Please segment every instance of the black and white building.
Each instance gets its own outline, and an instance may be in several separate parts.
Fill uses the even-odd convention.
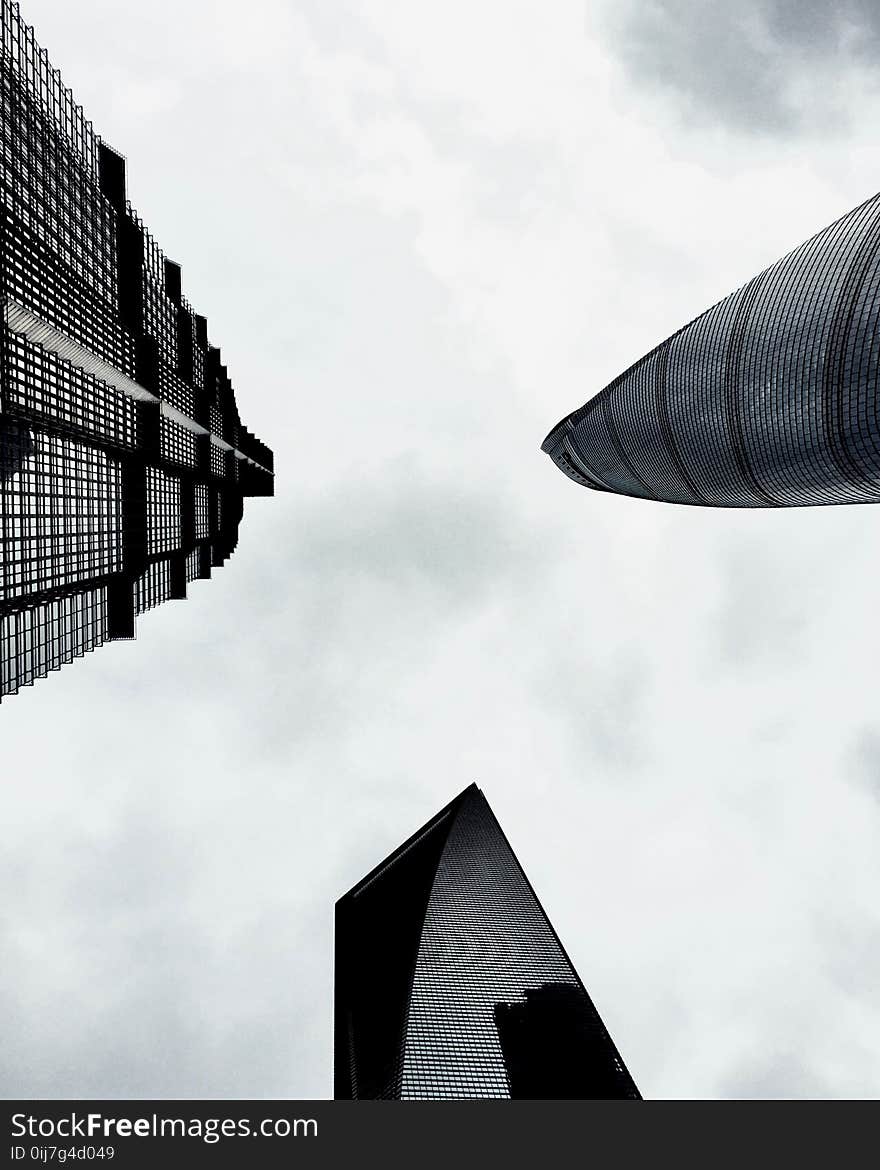
[[[877,391],[880,356],[880,195],[876,195],[810,239],[652,350],[552,430],[541,447],[570,479],[595,490],[682,504],[749,508],[879,502],[880,498],[880,396]]]
[[[640,1098],[638,1090],[480,789],[472,784],[339,900],[336,906],[335,1053],[335,1098],[340,1099],[394,1099],[519,1098],[544,1099]]]
[[[168,599],[183,599],[191,580],[208,577],[235,549],[244,496],[273,494],[273,454],[243,426],[220,350],[209,344],[207,324],[182,295],[180,266],[165,256],[126,198],[126,162],[96,134],[11,0],[0,0],[2,111],[0,115],[0,328],[0,696],[7,695],[108,640],[134,637],[136,616]]]

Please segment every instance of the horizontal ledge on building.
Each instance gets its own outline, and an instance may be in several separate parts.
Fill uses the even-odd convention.
[[[150,391],[83,346],[37,316],[8,296],[5,300],[5,322],[10,331],[24,336],[33,343],[67,361],[134,400],[156,404],[164,416],[195,434],[208,435],[213,443],[225,451],[232,451],[238,459],[246,462],[265,474],[274,477],[274,473],[170,404],[162,400]]]

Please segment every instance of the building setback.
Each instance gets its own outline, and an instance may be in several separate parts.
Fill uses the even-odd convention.
[[[676,503],[728,507],[774,507],[880,502],[880,429],[877,376],[880,347],[880,195],[876,195],[813,237],[656,347],[551,431],[541,447],[570,479],[596,490]]]
[[[0,348],[0,698],[106,641],[134,637],[136,615],[167,600],[185,598],[189,581],[208,577],[235,549],[244,496],[273,494],[273,454],[241,424],[221,351],[208,343],[207,324],[182,295],[180,267],[164,255],[126,198],[126,162],[96,135],[11,0],[0,0],[2,110],[0,114],[0,299],[3,303]]]
[[[334,1096],[338,1099],[538,1098],[542,1099],[640,1098],[636,1087],[481,791],[472,784],[352,889],[336,904],[335,1055]]]

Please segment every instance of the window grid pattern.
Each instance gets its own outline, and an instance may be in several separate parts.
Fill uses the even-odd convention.
[[[340,1098],[460,1099],[556,1096],[636,1098],[640,1095],[481,792],[472,785],[337,904],[336,1096]],[[555,1019],[557,1047],[544,1043]]]
[[[194,485],[195,525],[195,535],[197,540],[207,539],[210,535],[209,490],[207,485],[197,481]]]
[[[180,295],[174,269],[125,196],[125,161],[100,141],[12,0],[0,0],[0,292],[38,319],[113,368],[101,378],[77,366],[72,346],[50,353],[51,331],[30,337],[0,321],[0,609],[5,630],[30,629],[29,637],[46,643],[27,649],[33,662],[68,660],[71,652],[55,625],[69,618],[74,640],[81,624],[87,649],[108,637],[129,637],[131,625],[124,612],[128,594],[145,610],[166,596],[173,575],[168,564],[142,572],[147,558],[178,551],[186,555],[189,573],[207,570],[211,555],[191,546],[212,536],[221,511],[209,493],[221,481],[226,494],[215,562],[220,565],[236,546],[242,494],[272,494],[271,452],[246,431],[242,438],[263,470],[251,467],[244,483],[222,451],[203,451],[210,418],[238,418],[234,395],[216,349],[209,364],[206,323]],[[2,695],[14,692],[19,678],[46,672],[8,660],[4,640]],[[101,619],[96,627],[76,598],[101,597]],[[148,395],[158,398],[197,424],[191,429],[165,414]],[[196,493],[195,519],[192,514],[188,492]],[[192,334],[180,346],[180,328]],[[169,473],[186,469],[183,480]]]
[[[437,871],[426,914],[410,999],[401,1094],[402,1099],[507,1098],[511,1094],[494,1016],[496,1004],[524,1001],[525,991],[547,983],[580,984],[484,800],[470,799],[460,810],[451,828]]]
[[[66,256],[72,272],[97,292],[116,301],[116,241],[112,214],[100,194],[94,174],[84,171],[64,140],[50,121],[42,104],[21,84],[10,61],[4,56],[0,62],[0,89],[3,99],[0,111],[0,139],[3,145],[4,183],[4,201],[7,211],[58,254]]]
[[[63,85],[60,72],[51,66],[46,50],[38,46],[32,28],[21,21],[19,5],[11,0],[0,0],[0,24],[2,28],[2,45],[4,60],[8,61],[15,73],[26,85],[28,92],[36,98],[86,172],[97,174],[97,144],[91,123],[85,119],[81,108],[76,104],[70,91]]]
[[[810,239],[658,346],[552,431],[542,446],[567,475],[581,483],[633,496],[679,503],[731,507],[777,507],[880,502],[880,428],[877,375],[880,352],[880,195],[876,195]]]
[[[165,268],[164,264],[165,258],[164,253],[153,236],[137,215],[133,212],[133,217],[143,232],[144,246],[144,258],[145,270],[155,287],[164,297],[165,291]]]
[[[106,587],[70,594],[46,603],[31,605],[0,616],[0,642],[5,650],[0,662],[0,692],[10,695],[33,682],[101,645],[107,636],[107,594]]]
[[[136,448],[138,441],[137,412],[134,401],[116,389],[108,386],[89,373],[35,344],[25,337],[5,329],[4,399],[7,410],[23,413],[44,424],[51,422],[99,439],[115,447]]]
[[[194,433],[172,419],[163,414],[160,417],[160,454],[163,461],[194,469],[196,463],[196,445]]]
[[[145,330],[158,344],[162,360],[173,368],[177,363],[177,325],[174,307],[165,295],[161,287],[151,276],[145,275],[143,290],[144,322]]]
[[[5,468],[0,485],[0,550],[0,597],[8,601],[41,590],[55,589],[122,571],[122,543],[120,537],[120,463],[103,451],[61,435],[29,430],[7,422],[0,425],[0,466]]]
[[[205,364],[204,353],[198,345],[194,342],[193,353],[193,386],[198,390],[204,389],[205,381]]]
[[[148,533],[147,544],[147,554],[152,555],[177,550],[181,545],[180,503],[181,483],[179,479],[166,473],[163,469],[147,466],[147,477]]]
[[[159,369],[159,396],[165,401],[190,418],[194,417],[195,408],[194,391],[163,362]]]
[[[22,223],[7,214],[3,234],[5,253],[4,275],[9,295],[39,317],[131,377],[136,375],[134,345],[132,338],[117,321],[113,307],[93,294],[64,261]]]
[[[187,583],[199,578],[200,577],[201,555],[200,549],[197,547],[187,554],[185,570]]]
[[[221,438],[225,438],[223,423],[223,416],[220,408],[217,402],[213,401],[210,406],[209,417],[209,423],[211,432]]]
[[[226,451],[213,442],[210,442],[210,470],[213,477],[222,479],[225,475],[226,467]]]
[[[150,564],[143,574],[136,578],[134,588],[135,612],[139,615],[161,604],[170,597],[171,589],[171,569],[170,562],[166,560],[159,560]]]

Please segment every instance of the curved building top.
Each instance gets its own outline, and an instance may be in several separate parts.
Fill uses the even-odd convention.
[[[878,416],[877,372],[880,341],[880,195],[875,195],[772,265],[661,343],[551,430],[541,447],[570,479],[593,489],[666,502],[721,507],[777,507],[880,502],[880,420]]]

